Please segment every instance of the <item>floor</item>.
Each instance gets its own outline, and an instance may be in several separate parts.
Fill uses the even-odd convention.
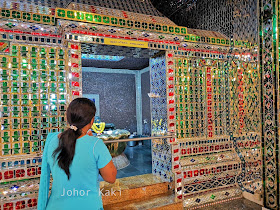
[[[124,152],[130,162],[130,165],[125,168],[118,170],[117,177],[118,178],[128,177],[133,176],[139,175],[148,174],[152,173],[152,162],[151,145],[150,140],[145,140],[147,141],[143,141],[143,145],[139,145],[132,147],[127,146],[125,152]],[[101,176],[99,176],[99,180],[103,182],[103,180]]]
[[[204,207],[203,210],[261,210],[262,208],[261,206],[248,200],[243,198],[243,199],[232,200],[232,201],[219,204],[207,207]]]

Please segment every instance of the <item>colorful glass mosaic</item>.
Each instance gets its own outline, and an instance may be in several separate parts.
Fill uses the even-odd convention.
[[[260,48],[255,45],[257,37],[252,37],[249,32],[254,33],[255,27],[247,33],[246,20],[241,19],[232,27],[234,40],[218,32],[188,29],[169,23],[166,19],[149,16],[139,15],[139,20],[131,18],[133,13],[109,10],[98,7],[85,8],[84,5],[70,5],[68,9],[53,8],[44,7],[48,4],[43,0],[38,7],[32,2],[21,4],[17,2],[7,3],[0,1],[1,8],[0,15],[0,91],[1,109],[0,157],[1,167],[0,173],[1,193],[1,209],[12,209],[36,208],[37,202],[36,194],[29,195],[38,191],[38,180],[10,183],[19,180],[40,177],[41,154],[47,133],[62,130],[66,125],[64,117],[67,103],[73,99],[82,95],[82,73],[81,58],[82,44],[104,44],[107,38],[119,40],[125,43],[134,40],[145,43],[147,50],[155,49],[164,51],[150,59],[152,136],[174,133],[175,137],[152,141],[153,174],[160,176],[165,181],[174,182],[176,199],[183,202],[185,208],[195,208],[239,198],[245,192],[262,197],[264,192],[264,205],[274,210],[279,208],[278,175],[278,123],[278,82],[279,77],[277,56],[278,38],[276,34],[278,11],[279,1],[260,1],[261,43]],[[249,12],[247,3],[243,10],[256,17],[255,1],[251,0],[254,5]],[[239,17],[237,11],[243,9],[242,4],[235,2],[236,6],[232,11]],[[252,26],[257,24],[251,18],[248,24]],[[64,7],[65,1],[61,1],[59,6]],[[108,16],[109,11],[114,11],[113,15]],[[75,11],[79,7],[83,11]],[[14,196],[22,192],[20,197]]]
[[[263,14],[260,18],[260,59],[260,66],[262,90],[263,97],[262,100],[262,108],[263,114],[262,118],[263,122],[262,128],[263,132],[263,154],[265,154],[263,158],[264,162],[264,200],[265,206],[271,209],[279,209],[279,142],[278,136],[279,130],[279,109],[277,111],[277,106],[279,107],[279,92],[275,91],[279,85],[279,66],[278,55],[279,51],[278,46],[279,42],[279,38],[276,31],[279,29],[277,23],[279,16],[279,1],[262,0],[260,3],[260,13]]]
[[[151,113],[152,135],[156,136],[167,135],[167,109],[166,86],[166,67],[165,56],[161,56],[159,57],[150,59],[150,67],[151,95]],[[171,154],[170,147],[169,143],[167,139],[163,140],[152,140],[152,168],[153,174],[160,176],[164,181],[173,181],[173,175],[171,169]]]
[[[183,27],[166,25],[163,25],[159,23],[151,23],[145,22],[138,20],[132,21],[134,20],[127,20],[124,18],[120,18],[116,17],[97,14],[80,11],[64,9],[62,8],[57,8],[56,11],[56,18],[65,19],[76,21],[81,21],[90,23],[94,23],[114,26],[127,28],[142,29],[149,31],[153,31],[165,33],[178,34],[183,35],[187,34],[187,28]]]
[[[31,45],[11,44],[10,49],[10,55],[0,55],[1,65],[0,76],[1,84],[1,131],[1,156],[28,154],[36,153],[41,151],[44,145],[44,141],[48,132],[57,131],[63,127],[64,117],[66,109],[68,88],[67,90],[67,77],[68,73],[67,66],[65,59],[65,49],[58,47],[51,47]]]

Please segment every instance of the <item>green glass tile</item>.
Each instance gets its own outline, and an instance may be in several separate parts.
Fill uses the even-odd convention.
[[[12,11],[12,18],[20,19],[21,17],[21,13],[18,11]]]
[[[106,23],[110,23],[110,18],[106,16],[103,16],[103,22]]]
[[[56,65],[56,61],[54,60],[50,60],[50,64],[49,65],[51,70],[55,70]]]
[[[7,142],[11,141],[10,140],[10,136],[9,132],[5,131],[4,133],[3,131],[3,135],[2,139],[4,143]]]
[[[90,20],[90,16],[89,18],[90,14],[83,15],[85,14],[82,12],[76,12],[76,19],[80,20],[84,20],[84,19],[86,15],[86,20],[89,21],[92,21],[92,19]]]
[[[101,16],[99,15],[94,15],[94,22],[100,23],[101,21]]]
[[[49,72],[50,76],[50,80],[52,81],[56,81],[56,75],[54,71],[51,71]]]
[[[133,27],[133,23],[135,22],[128,20],[127,19],[127,24],[129,27]]]
[[[28,67],[28,63],[27,59],[23,58],[22,61],[21,66],[24,70],[25,69]]]
[[[149,24],[149,28],[150,30],[154,30],[155,29],[155,25],[153,24]]]
[[[141,27],[141,23],[139,21],[135,21],[135,23],[134,24],[136,28],[140,28]]]
[[[9,119],[4,119],[3,124],[2,123],[3,130],[10,130],[10,126],[9,128],[10,124],[8,120]],[[3,113],[3,117],[8,117],[6,116],[5,116],[7,111],[3,108],[3,112],[1,113]]]
[[[60,17],[65,17],[65,10],[59,9],[57,11],[57,15]]]
[[[121,26],[125,26],[126,25],[126,21],[123,19],[119,19],[119,23]]]
[[[22,107],[22,116],[24,117],[28,117],[29,115],[29,107]]]
[[[67,11],[67,18],[74,19],[75,18],[75,14],[74,11]]]
[[[23,12],[23,17],[22,15],[23,20],[27,20],[25,21],[31,20],[31,14],[26,12]]]
[[[176,27],[175,28],[175,33],[180,33],[180,28]]]
[[[118,24],[118,19],[116,18],[111,18],[111,24],[115,24],[114,25]]]
[[[174,32],[174,27],[170,26],[169,27],[169,32],[172,33]]]
[[[51,18],[48,16],[43,15],[42,19],[43,23],[50,23],[51,22]]]
[[[143,22],[142,23],[142,27],[143,29],[147,29],[148,28],[148,24]]]
[[[18,50],[17,46],[13,45],[12,48],[12,56],[17,56],[18,54]],[[15,62],[14,59],[16,58],[13,58],[13,62]]]
[[[25,153],[30,153],[30,144],[27,142],[23,144],[23,147],[22,152]]]
[[[42,21],[41,20],[41,15],[37,14],[33,14],[32,16],[32,20],[38,22]]]
[[[186,34],[187,32],[186,28],[181,28],[181,32],[182,34]]]
[[[93,15],[91,14],[86,14],[86,20],[89,21],[93,21]]]
[[[8,10],[2,9],[1,11],[1,15],[4,17],[10,17],[11,15],[11,14],[10,10]]]
[[[59,51],[59,55],[62,56],[64,55],[64,53],[63,49],[60,49]],[[64,57],[60,58],[63,59],[63,58]]]
[[[19,74],[18,70],[12,70],[12,72],[11,77],[12,75],[12,80],[18,80]]]
[[[156,29],[157,31],[161,31],[162,29],[161,25],[157,24],[156,25]]]
[[[19,117],[19,115],[20,111],[18,107],[12,107],[12,117]]]

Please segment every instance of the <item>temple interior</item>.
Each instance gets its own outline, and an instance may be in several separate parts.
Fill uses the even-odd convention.
[[[137,0],[60,0],[0,0],[0,210],[27,209],[37,209],[42,157],[48,133],[66,131],[66,109],[74,98],[84,97],[93,101],[97,109],[92,131],[94,136],[102,140],[108,148],[117,171],[117,181],[113,184],[106,183],[99,175],[100,187],[105,191],[116,190],[114,195],[102,195],[104,209],[152,209],[157,210],[172,209],[245,209],[280,209],[279,126],[280,113],[279,54],[280,4],[279,0]]]

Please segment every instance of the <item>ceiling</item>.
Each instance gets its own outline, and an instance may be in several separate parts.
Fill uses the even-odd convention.
[[[82,59],[82,66],[85,67],[105,68],[108,69],[120,69],[137,70],[141,70],[149,66],[149,58],[125,58],[119,61],[101,61],[89,59]]]
[[[85,67],[107,68],[112,69],[123,69],[136,70],[140,70],[149,66],[149,58],[155,55],[161,51],[157,50],[153,50],[141,48],[136,48],[119,46],[94,44],[88,43],[82,43],[82,54],[97,55],[121,56],[125,58],[118,61],[105,60],[82,59],[82,66]]]

